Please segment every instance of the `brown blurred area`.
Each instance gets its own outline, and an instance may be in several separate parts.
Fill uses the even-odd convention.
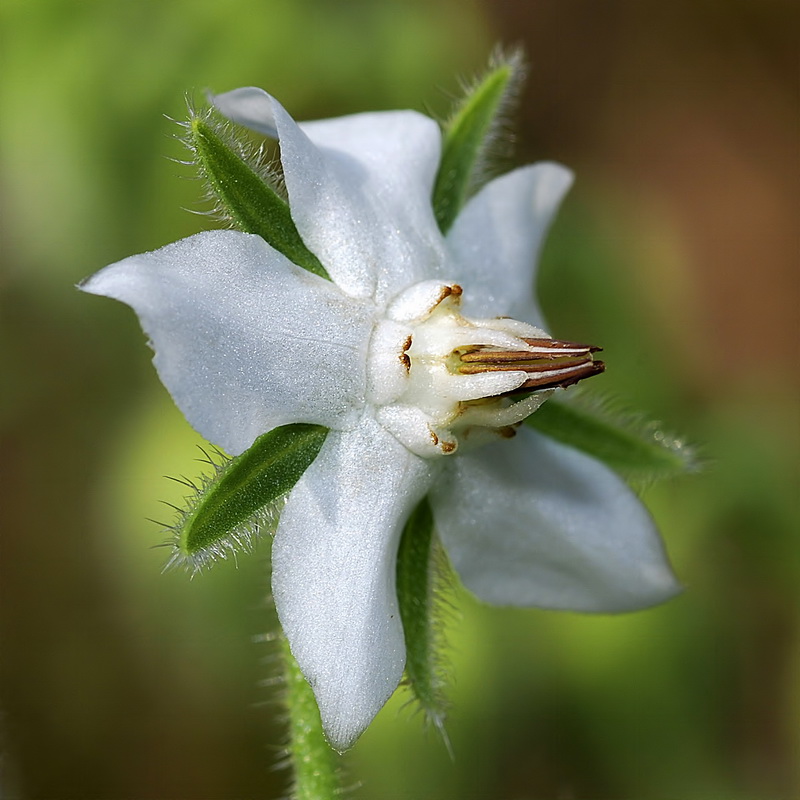
[[[691,287],[692,296],[673,296],[676,323],[690,316],[691,335],[675,330],[700,391],[712,395],[769,380],[764,391],[772,391],[774,380],[796,389],[800,383],[798,302],[800,298],[800,109],[798,5],[788,0],[689,0],[685,2],[653,2],[649,0],[491,0],[484,5],[503,42],[523,44],[532,65],[522,105],[522,141],[575,168],[580,178],[575,190],[581,193],[587,174],[614,187],[632,208],[651,209],[669,219],[682,250],[681,286]],[[659,266],[642,261],[637,279],[653,293],[675,283],[655,273]]]

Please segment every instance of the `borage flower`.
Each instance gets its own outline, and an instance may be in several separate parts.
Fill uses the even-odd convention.
[[[601,370],[594,348],[550,339],[533,298],[536,259],[543,237],[572,178],[566,169],[550,162],[524,167],[489,182],[469,201],[443,236],[431,200],[440,160],[441,132],[434,120],[411,111],[364,114],[297,125],[278,102],[261,90],[248,87],[215,98],[215,106],[232,120],[277,139],[291,218],[305,246],[315,255],[331,280],[301,268],[259,236],[231,231],[206,232],[106,267],[81,288],[132,305],[151,340],[160,377],[193,427],[233,456],[247,450],[262,433],[289,423],[313,423],[331,429],[318,456],[289,493],[273,542],[273,591],[278,615],[296,660],[313,688],[330,743],[340,751],[352,744],[397,687],[405,664],[405,645],[395,585],[398,544],[406,519],[427,494],[440,538],[465,587],[489,603],[597,612],[637,609],[665,600],[678,589],[649,514],[621,479],[600,462],[519,424],[555,391]]]

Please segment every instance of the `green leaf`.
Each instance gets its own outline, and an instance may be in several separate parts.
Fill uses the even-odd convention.
[[[195,156],[196,162],[224,211],[243,232],[257,234],[297,265],[330,281],[328,273],[318,259],[305,245],[296,228],[291,216],[288,203],[238,154],[204,117],[195,116],[190,119],[188,127],[188,144]]]
[[[665,433],[657,423],[644,420],[640,417],[619,417],[597,403],[593,409],[584,398],[582,401],[566,403],[550,399],[525,421],[528,425],[562,443],[583,451],[603,462],[626,478],[635,482],[646,482],[698,470],[698,464],[694,449],[682,441]]]
[[[287,748],[293,770],[292,800],[336,800],[341,797],[340,774],[337,756],[325,740],[319,712],[313,692],[292,655],[286,638],[280,635],[281,649],[285,670],[285,690],[284,701],[288,711],[289,741]]]
[[[186,483],[197,492],[187,498],[187,508],[180,513],[180,518],[173,528],[175,551],[169,564],[184,563],[196,570],[237,550],[248,549],[254,536],[264,526],[273,527],[277,521],[279,501],[287,494],[318,455],[328,433],[328,428],[309,424],[292,424],[276,428],[260,436],[249,449],[240,455],[218,464],[209,459],[215,470],[214,474],[204,479],[201,487]]]
[[[498,142],[498,135],[509,104],[515,95],[523,74],[522,57],[518,51],[508,56],[494,59],[487,74],[469,91],[445,126],[441,160],[433,192],[433,208],[441,231],[446,234],[471,192],[478,188],[482,178],[486,177],[486,162],[491,150]]]
[[[405,526],[398,551],[397,564],[397,593],[401,618],[403,625],[407,655],[405,672],[407,684],[425,712],[427,718],[442,731],[446,708],[443,693],[443,680],[439,652],[441,622],[439,618],[440,596],[436,585],[437,571],[437,559],[434,553],[434,520],[428,500],[424,498],[412,513]],[[443,567],[441,554],[438,567]]]

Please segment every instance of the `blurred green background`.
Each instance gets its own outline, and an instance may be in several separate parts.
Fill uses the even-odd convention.
[[[704,446],[705,473],[650,488],[643,495],[659,521],[686,594],[663,607],[621,618],[484,608],[461,591],[451,624],[453,709],[449,725],[456,761],[397,695],[347,758],[354,798],[533,800],[541,798],[780,799],[799,796],[800,698],[797,357],[798,171],[797,5],[786,0],[484,0],[259,0],[143,2],[116,0],[3,0],[0,10],[0,477],[0,796],[35,800],[217,800],[278,797],[288,777],[275,769],[282,733],[266,650],[256,639],[267,627],[265,549],[196,578],[160,571],[165,557],[155,519],[181,492],[161,475],[197,474],[196,441],[157,379],[137,321],[127,307],[79,294],[72,284],[106,264],[214,225],[186,211],[205,209],[190,169],[168,159],[184,157],[173,121],[185,117],[185,95],[257,84],[276,94],[299,120],[398,106],[444,112],[459,81],[481,70],[495,42],[525,45],[532,67],[519,112],[517,160],[557,159],[575,168],[578,178],[544,254],[540,295],[554,335],[602,343],[609,368],[593,387],[662,420]]]

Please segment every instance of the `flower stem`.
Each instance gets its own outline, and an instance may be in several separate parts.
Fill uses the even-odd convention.
[[[325,739],[315,698],[311,688],[303,675],[290,651],[288,643],[284,636],[279,636],[285,671],[285,703],[288,710],[289,736],[288,750],[294,775],[294,780],[291,796],[292,800],[334,800],[340,796],[339,767],[338,758]]]

